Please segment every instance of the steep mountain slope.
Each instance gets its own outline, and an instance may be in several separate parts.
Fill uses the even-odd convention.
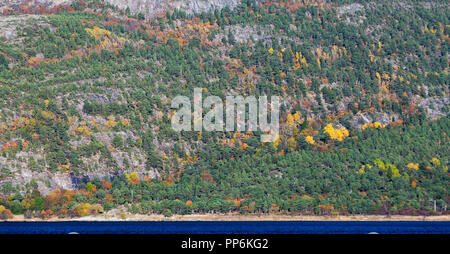
[[[448,201],[449,59],[449,10],[445,1],[362,1],[356,4],[340,1],[109,1],[0,1],[0,124],[0,204],[17,212],[52,212],[76,216],[84,213],[87,206],[95,204],[108,209],[124,205],[133,212],[208,212],[213,211],[322,213],[431,213],[430,200],[436,200],[438,212],[446,213]],[[224,99],[226,95],[280,96],[282,105],[280,135],[275,143],[259,143],[261,132],[175,132],[171,127],[171,100],[178,95],[191,96],[195,87],[201,87],[205,96],[214,95]]]
[[[196,13],[206,12],[212,10],[219,10],[225,7],[233,8],[237,6],[239,2],[238,0],[180,0],[176,1],[158,0],[143,0],[139,1],[129,0],[107,0],[105,1],[120,8],[126,10],[127,8],[133,13],[141,13],[153,16],[170,11],[175,9],[179,9],[184,11],[189,14]]]
[[[101,1],[81,1],[82,2],[93,2],[110,4],[119,8],[136,14],[141,13],[151,17],[166,13],[167,11],[171,11],[175,9],[180,9],[190,14],[210,11],[219,10],[225,7],[234,8],[239,4],[239,0],[179,0],[175,1],[171,0],[105,0]],[[79,1],[67,0],[0,0],[0,10],[17,10],[21,8],[42,10],[47,8],[50,9],[60,6],[65,6],[74,3],[74,7]]]

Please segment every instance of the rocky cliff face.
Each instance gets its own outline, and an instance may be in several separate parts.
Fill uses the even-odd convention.
[[[28,5],[45,5],[54,6],[64,4],[68,4],[73,1],[71,0],[0,0],[0,7],[10,7],[19,5],[23,4]]]
[[[119,8],[124,10],[128,8],[133,13],[142,13],[151,16],[157,15],[161,13],[164,13],[168,10],[177,9],[182,10],[189,14],[218,9],[221,9],[227,6],[233,8],[239,4],[240,0],[102,0],[105,2],[119,7]],[[75,0],[0,0],[0,10],[7,8],[13,8],[20,5],[33,5],[54,6],[64,4],[69,4]]]
[[[178,9],[186,12],[187,13],[197,13],[210,10],[221,9],[227,6],[231,8],[237,6],[240,1],[238,0],[177,0],[173,1],[165,0],[106,0],[104,1],[123,9],[129,8],[131,12],[136,13],[143,13],[151,16],[166,12],[168,10]]]

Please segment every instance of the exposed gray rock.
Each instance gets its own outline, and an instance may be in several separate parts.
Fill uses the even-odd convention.
[[[109,98],[105,95],[97,94],[90,94],[92,95],[88,95],[87,98],[88,100],[98,102],[96,103],[100,103],[109,104],[110,102]]]
[[[344,14],[355,14],[356,12],[361,11],[364,9],[364,6],[358,3],[356,3],[352,4],[343,6],[337,8],[337,12],[338,16],[339,17]]]
[[[69,4],[73,1],[71,0],[32,0],[27,3],[30,5],[43,5],[54,6],[64,4]],[[0,0],[0,7],[8,7],[17,6],[22,4],[26,2],[26,0]]]
[[[12,16],[0,16],[0,38],[2,37],[9,41],[13,40],[17,38],[17,28],[22,26],[26,23],[30,23],[30,19],[33,20],[38,20],[40,16],[38,15],[16,15]]]
[[[168,10],[178,9],[184,11],[189,14],[196,13],[206,12],[210,10],[221,9],[227,6],[233,8],[239,4],[240,0],[103,0],[106,2],[116,6],[123,10],[129,9],[133,13],[141,13],[146,14],[149,16],[153,16],[164,13]],[[73,0],[32,0],[27,3],[30,5],[38,5],[51,7],[64,4],[69,4],[73,2]],[[7,8],[14,8],[26,2],[25,0],[0,0],[0,11]]]
[[[51,179],[54,185],[59,188],[62,189],[69,190],[73,190],[74,188],[72,181],[69,174],[65,173],[57,173],[53,175]]]
[[[107,2],[120,8],[124,10],[128,8],[133,13],[142,13],[146,14],[150,16],[154,16],[159,14],[164,13],[168,10],[178,9],[190,14],[195,13],[206,12],[210,10],[221,9],[227,6],[233,8],[239,4],[240,0],[175,0],[171,1],[165,0],[104,0]]]
[[[439,97],[427,98],[420,102],[418,106],[424,109],[425,112],[428,119],[434,119],[438,117],[446,116],[449,112],[448,112],[450,104],[450,100],[449,96],[445,96],[447,97]]]
[[[253,27],[249,26],[234,25],[232,26],[227,26],[224,33],[220,33],[215,36],[214,41],[216,42],[220,41],[224,36],[226,39],[229,33],[233,34],[236,42],[241,43],[247,43],[251,38],[255,43],[255,41],[262,40],[271,42],[270,31],[274,30],[274,26],[270,25],[266,27],[256,27],[258,26]],[[259,29],[259,34],[258,32]]]
[[[396,120],[398,119],[398,115],[390,115],[386,113],[382,112],[366,112],[362,113],[359,113],[352,117],[349,121],[353,127],[353,128],[357,129],[361,129],[362,125],[369,123],[378,122],[384,125],[388,125],[392,120]]]
[[[89,94],[86,98],[90,101],[94,101],[98,103],[105,104],[109,104],[117,101],[118,95],[117,91],[113,91],[109,96],[102,94]]]
[[[364,15],[357,14],[358,12],[363,11],[364,11],[364,6],[358,3],[342,6],[337,8],[337,14],[339,18],[343,17],[345,18],[344,22],[350,25],[359,25],[363,23],[366,18]]]

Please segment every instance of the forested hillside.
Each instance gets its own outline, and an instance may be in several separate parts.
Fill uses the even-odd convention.
[[[0,218],[9,218],[13,214],[24,214],[28,217],[75,217],[105,212],[115,208],[126,209],[132,213],[174,214],[231,212],[248,213],[336,214],[446,214],[449,201],[449,57],[450,14],[447,1],[323,1],[304,0],[262,1],[222,1],[190,10],[179,0],[181,9],[159,6],[160,12],[139,12],[142,8],[115,7],[118,1],[83,0],[67,1],[52,1],[41,4],[26,0],[0,1],[0,165]],[[179,95],[191,96],[195,87],[203,88],[203,96],[216,95],[224,100],[227,95],[279,96],[281,100],[280,134],[274,143],[260,143],[261,131],[231,132],[175,132],[171,127],[171,99]]]

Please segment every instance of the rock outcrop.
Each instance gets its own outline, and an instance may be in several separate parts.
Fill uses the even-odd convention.
[[[238,5],[240,1],[238,0],[177,0],[173,1],[165,0],[104,0],[113,5],[117,6],[121,9],[125,9],[129,8],[132,13],[142,13],[151,16],[157,15],[161,13],[164,13],[168,10],[178,9],[190,14],[195,13],[205,12],[210,10],[221,9],[227,6],[232,8]]]
[[[129,9],[131,13],[142,13],[151,17],[159,14],[164,13],[168,10],[178,9],[184,11],[189,14],[196,13],[206,12],[210,10],[221,9],[227,6],[233,8],[239,4],[240,0],[103,0],[105,2],[118,7],[123,10]],[[13,9],[20,5],[34,5],[47,6],[51,7],[64,4],[69,4],[75,0],[0,0],[0,11],[6,8],[11,8]]]

